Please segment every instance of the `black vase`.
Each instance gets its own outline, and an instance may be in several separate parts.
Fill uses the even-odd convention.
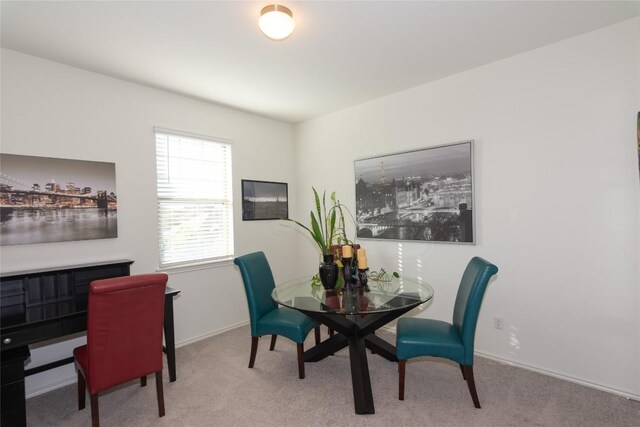
[[[323,254],[323,263],[320,264],[319,269],[319,274],[320,280],[322,284],[325,289],[335,289],[338,277],[338,266],[334,263],[334,259],[333,254]]]

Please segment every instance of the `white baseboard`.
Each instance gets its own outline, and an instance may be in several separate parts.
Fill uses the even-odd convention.
[[[25,397],[27,399],[61,388],[68,385],[75,384],[77,381],[77,376],[73,374],[73,376],[65,378],[50,384],[32,389]]]
[[[199,341],[221,334],[244,326],[249,324],[249,320],[248,320],[220,329],[192,338],[179,342],[181,343],[176,343],[176,348],[177,348],[192,344]]]
[[[638,401],[640,402],[640,395],[637,395],[628,391],[616,389],[591,382],[587,380],[570,376],[543,368],[506,359],[495,355],[479,351],[475,351],[475,355],[489,359],[501,363],[513,366],[531,371],[563,380],[582,385],[621,396],[631,400]]]
[[[26,394],[26,399],[27,399],[52,391],[62,387],[76,383],[77,379],[77,375],[73,375],[61,379],[55,382],[30,390],[28,394]],[[235,329],[242,327],[250,323],[248,320],[214,331],[189,339],[176,343],[176,348],[182,347],[223,333]]]
[[[518,362],[488,353],[475,350],[474,354],[477,356],[496,361],[497,362],[513,366],[531,371],[556,378],[596,389],[621,396],[631,400],[640,402],[640,396],[631,392],[617,389],[594,383],[584,379],[578,378],[543,368]],[[396,331],[395,325],[391,326],[385,326],[380,329],[395,335]]]

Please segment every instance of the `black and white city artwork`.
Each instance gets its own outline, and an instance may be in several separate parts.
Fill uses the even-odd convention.
[[[365,159],[355,160],[357,237],[361,238],[474,243],[473,198],[473,140],[459,143]]]
[[[282,219],[288,218],[288,187],[287,183],[272,182],[264,181],[242,180],[242,214],[243,220],[259,220]]]
[[[111,238],[117,238],[117,206],[115,164],[111,163],[4,154],[0,155],[0,246]]]

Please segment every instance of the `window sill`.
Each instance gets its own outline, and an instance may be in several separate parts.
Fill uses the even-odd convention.
[[[214,268],[219,268],[228,266],[233,265],[233,257],[217,260],[198,263],[188,264],[171,267],[159,268],[156,270],[159,272],[165,272],[171,274],[177,274],[189,272]]]

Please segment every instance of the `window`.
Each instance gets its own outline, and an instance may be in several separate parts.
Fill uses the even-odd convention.
[[[160,268],[175,267],[209,262],[231,258],[233,254],[231,143],[221,140],[155,129],[156,141],[158,211],[160,262]]]

